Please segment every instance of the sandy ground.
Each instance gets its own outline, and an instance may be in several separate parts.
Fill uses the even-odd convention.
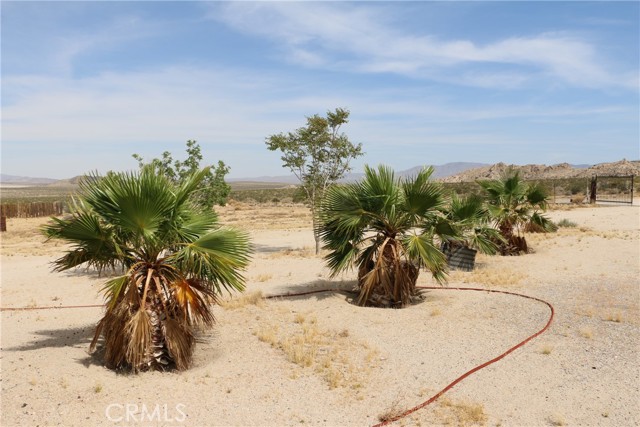
[[[1,426],[148,426],[298,425],[369,426],[425,401],[464,372],[496,356],[545,326],[551,310],[537,301],[502,294],[453,290],[428,290],[423,302],[402,310],[363,309],[352,304],[348,293],[334,292],[267,301],[250,297],[328,287],[351,289],[355,273],[330,280],[321,259],[312,254],[313,241],[306,209],[288,206],[266,208],[237,204],[221,209],[221,220],[250,230],[256,251],[248,271],[245,298],[236,298],[216,311],[218,326],[197,345],[194,367],[187,372],[119,375],[101,366],[100,352],[90,356],[86,350],[103,309],[94,307],[1,312]],[[571,208],[549,212],[553,220],[569,219],[578,225],[551,235],[527,235],[533,253],[522,257],[479,257],[474,273],[452,272],[448,287],[478,287],[522,293],[544,299],[555,306],[556,318],[548,331],[501,360],[465,379],[434,403],[393,424],[398,425],[458,425],[525,426],[564,425],[638,426],[640,422],[640,207]],[[100,278],[90,272],[51,273],[50,262],[61,255],[64,245],[52,242],[44,243],[36,228],[45,221],[11,219],[2,237],[1,270],[1,304],[3,308],[100,304]],[[428,273],[422,273],[418,284],[432,286]]]

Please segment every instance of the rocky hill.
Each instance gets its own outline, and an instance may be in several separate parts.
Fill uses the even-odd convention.
[[[490,166],[486,166],[465,171],[459,174],[441,179],[442,182],[470,182],[479,180],[500,178],[507,170],[511,168],[519,171],[522,177],[527,180],[546,179],[574,178],[589,177],[596,175],[612,175],[610,176],[640,175],[640,160],[630,161],[624,159],[617,162],[597,164],[587,168],[577,168],[567,163],[563,163],[549,166],[532,164],[522,166],[516,165],[508,165],[504,163],[498,163]]]

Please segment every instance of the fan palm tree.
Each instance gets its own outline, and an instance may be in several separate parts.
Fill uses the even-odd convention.
[[[450,221],[458,236],[457,238],[444,241],[442,245],[442,249],[446,256],[450,268],[471,271],[474,267],[477,252],[493,255],[498,251],[498,243],[502,241],[502,237],[496,228],[491,224],[491,219],[483,199],[475,194],[462,197],[453,192],[449,204],[445,210],[446,218]]]
[[[431,181],[432,168],[423,170],[415,177],[402,180],[395,179],[392,169],[382,166],[375,170],[365,165],[365,177],[361,182],[331,187],[327,192],[320,206],[319,233],[326,249],[330,251],[325,258],[333,276],[355,265],[358,269],[359,304],[392,307],[401,307],[409,304],[416,293],[416,281],[421,267],[426,267],[439,282],[445,281],[446,259],[435,240],[437,235],[442,239],[453,236],[453,231],[440,209],[445,205],[442,188]]]
[[[477,182],[484,190],[488,205],[488,210],[504,241],[499,244],[501,255],[515,255],[528,252],[527,242],[522,234],[525,230],[534,230],[540,232],[549,232],[557,230],[555,224],[541,213],[547,209],[547,195],[541,186],[534,184],[528,184],[521,179],[517,171],[507,171],[501,179],[480,181]]]
[[[195,343],[195,335],[200,328],[213,326],[212,308],[220,291],[244,290],[244,279],[241,272],[249,262],[250,246],[247,234],[232,229],[220,227],[213,211],[205,212],[190,202],[190,196],[209,171],[203,168],[176,186],[149,166],[137,173],[109,173],[105,177],[91,176],[80,184],[79,198],[75,199],[70,217],[63,219],[53,218],[53,222],[43,228],[46,237],[65,240],[72,245],[65,255],[54,262],[55,270],[62,271],[81,266],[94,267],[100,272],[106,269],[121,269],[122,274],[106,281],[103,289],[106,301],[106,312],[98,324],[90,349],[94,350],[101,335],[104,339],[105,363],[115,369],[130,369],[134,372],[145,370],[185,369],[189,367]]]
[[[459,246],[467,248],[474,249],[486,254],[493,255],[497,253],[498,249],[498,243],[501,242],[502,238],[498,230],[491,225],[491,217],[482,197],[475,195],[459,196],[454,192],[451,197],[450,203],[446,210],[446,216],[451,222],[455,228],[459,237],[448,242],[451,246]]]

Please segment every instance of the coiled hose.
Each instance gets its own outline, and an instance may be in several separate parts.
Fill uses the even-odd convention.
[[[475,367],[461,375],[441,390],[427,400],[390,419],[374,425],[373,427],[381,427],[389,424],[407,416],[431,404],[461,381],[478,371],[500,360],[509,354],[543,333],[549,328],[553,320],[555,312],[553,306],[548,302],[538,298],[513,292],[480,288],[462,287],[432,287],[420,286],[416,288],[429,290],[470,291],[474,291],[492,293],[498,293],[520,297],[532,300],[545,304],[550,310],[549,318],[544,327],[517,344],[511,347],[496,357]],[[104,307],[103,303],[94,305],[54,306],[4,308],[0,308],[0,311],[22,311],[35,310],[58,309],[81,308]],[[328,288],[303,292],[269,295],[264,297],[264,299],[272,299],[294,297],[326,292],[332,292],[345,291],[337,288]]]

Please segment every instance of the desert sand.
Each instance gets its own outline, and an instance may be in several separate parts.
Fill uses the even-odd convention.
[[[249,230],[256,249],[247,274],[247,291],[216,308],[217,326],[197,344],[193,368],[185,372],[119,374],[102,367],[100,350],[91,356],[86,352],[102,307],[14,310],[8,308],[100,305],[99,288],[104,279],[89,271],[52,273],[50,262],[63,254],[63,244],[43,241],[37,230],[47,219],[9,219],[7,232],[1,234],[1,426],[149,426],[286,426],[370,426],[423,402],[465,372],[493,358],[545,326],[551,312],[544,303],[511,295],[458,290],[424,290],[422,302],[398,311],[353,306],[350,293],[338,291],[267,300],[258,296],[326,288],[353,289],[355,272],[331,279],[320,257],[315,257],[308,210],[301,206],[255,207],[235,203],[220,210],[222,222]],[[432,404],[392,424],[397,425],[458,425],[525,426],[565,425],[640,426],[640,206],[565,208],[549,212],[553,220],[569,219],[577,225],[549,235],[526,235],[533,253],[519,257],[479,256],[475,272],[451,272],[447,288],[476,287],[521,293],[548,301],[556,310],[549,330],[497,362],[464,379]],[[435,286],[427,272],[420,273],[419,286]]]

